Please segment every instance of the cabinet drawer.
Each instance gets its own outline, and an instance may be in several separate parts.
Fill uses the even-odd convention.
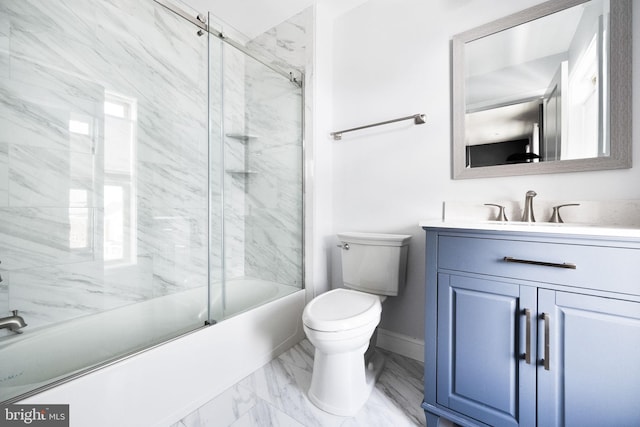
[[[631,294],[637,294],[640,289],[640,249],[565,243],[550,243],[520,240],[450,236],[440,235],[438,245],[438,269],[444,269],[527,280]],[[513,258],[506,262],[505,257]]]

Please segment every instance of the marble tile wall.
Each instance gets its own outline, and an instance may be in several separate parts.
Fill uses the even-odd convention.
[[[224,234],[225,278],[245,277],[245,231],[247,214],[245,201],[246,177],[247,166],[245,160],[246,141],[239,139],[247,133],[245,113],[246,107],[245,63],[246,54],[229,45],[223,44],[223,112],[224,122],[223,126],[224,166]]]
[[[219,55],[223,64],[220,78],[217,74],[218,69],[212,69],[211,87],[222,92],[224,102],[222,106],[212,96],[211,107],[215,117],[220,114],[222,122],[224,161],[224,242],[225,278],[234,278],[247,276],[300,286],[302,282],[302,217],[301,110],[302,102],[301,91],[294,85],[262,64],[229,45],[224,44],[219,48],[216,44],[214,56]],[[309,9],[245,45],[255,56],[286,69],[304,69],[307,41],[312,15]],[[212,139],[216,145],[217,127],[213,125]],[[227,28],[238,41],[244,37]]]
[[[246,268],[249,276],[301,287],[302,267],[302,202],[300,196],[302,192],[302,149],[301,138],[302,106],[301,91],[290,82],[257,63],[250,63],[248,78],[250,86],[262,85],[262,91],[250,91],[247,106],[247,120],[250,132],[260,136],[247,144],[249,168],[256,173],[248,177],[247,208],[251,213],[246,232]]]
[[[250,276],[300,287],[302,283],[302,222],[303,214],[302,197],[302,116],[303,102],[302,91],[286,79],[254,60],[246,59],[246,118],[248,133],[259,137],[246,143],[246,161],[249,169],[256,173],[247,176],[246,205],[251,218],[247,221],[245,237],[246,274]],[[248,43],[248,48],[256,52],[267,53],[275,59],[272,63],[286,70],[295,72],[306,68],[312,21],[312,9],[309,8]]]
[[[308,72],[312,50],[313,7],[309,7],[301,12],[269,30],[249,42],[246,46],[253,51],[259,56],[264,53],[268,53],[273,60],[271,62],[283,69],[295,69]]]
[[[31,329],[206,284],[207,276],[207,77],[207,37],[197,37],[195,27],[150,0],[135,2],[120,0],[29,0],[0,3],[0,212],[0,316],[15,308],[22,312]],[[112,207],[104,203],[105,185],[117,185],[126,191],[124,231],[127,255],[115,261],[104,260],[104,232]],[[105,101],[126,99],[131,134],[130,145],[120,145],[115,151],[127,151],[129,170],[120,170],[109,167],[111,124],[105,118]],[[85,125],[84,135],[70,131],[70,120]]]

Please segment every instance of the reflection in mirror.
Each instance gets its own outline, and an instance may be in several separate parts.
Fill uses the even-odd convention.
[[[630,102],[626,101],[627,111],[610,111],[610,100],[620,98],[620,86],[630,85],[630,64],[624,52],[630,52],[630,42],[626,41],[619,47],[621,34],[630,39],[630,22],[621,14],[630,13],[630,2],[626,0],[555,0],[453,37],[454,64],[453,100],[454,138],[454,177],[495,176],[630,167],[630,126],[623,117],[630,116]],[[611,120],[618,126],[612,133]]]
[[[466,161],[468,167],[476,167],[515,163],[531,162],[540,160],[540,117],[541,103],[539,99],[507,105],[494,107],[478,111],[467,112],[465,117],[466,123],[465,143],[466,149]]]

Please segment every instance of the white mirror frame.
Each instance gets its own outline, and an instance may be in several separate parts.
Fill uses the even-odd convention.
[[[611,0],[610,14],[609,101],[610,127],[610,156],[605,157],[503,165],[470,168],[466,168],[465,127],[465,43],[472,41],[571,7],[584,3],[589,0],[552,0],[454,36],[452,40],[452,138],[453,179],[481,178],[538,174],[631,168],[632,164],[632,98],[631,94],[632,62],[632,0]]]

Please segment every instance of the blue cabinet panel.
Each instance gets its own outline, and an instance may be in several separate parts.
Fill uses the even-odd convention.
[[[535,293],[521,295],[521,287],[513,284],[461,276],[440,274],[438,281],[438,403],[475,419],[494,426],[518,426],[522,414],[535,417],[535,390],[531,387],[535,377],[535,365],[530,365],[529,372],[521,372],[520,375],[529,376],[529,381],[523,380],[524,390],[519,390],[520,355],[524,348],[520,340],[521,318],[519,314],[522,306],[535,304]],[[520,409],[519,402],[530,407]],[[531,425],[535,424],[535,418],[527,420]],[[524,393],[529,395],[528,400],[522,398]]]
[[[539,366],[538,380],[540,400],[539,407],[541,414],[540,425],[591,426],[640,426],[640,303],[586,295],[552,291],[541,289],[540,293],[539,308],[541,312],[550,313],[550,362],[549,370]]]

